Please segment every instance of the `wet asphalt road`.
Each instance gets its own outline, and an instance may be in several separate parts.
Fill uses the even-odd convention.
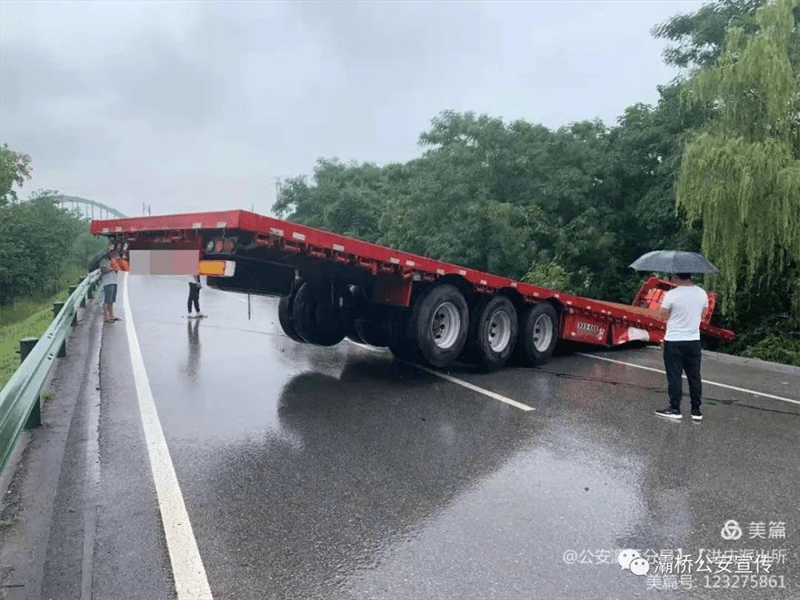
[[[800,405],[706,384],[705,422],[671,422],[652,415],[666,404],[664,374],[606,361],[600,357],[661,369],[660,351],[644,348],[559,356],[542,368],[509,368],[487,375],[459,365],[449,375],[535,408],[529,413],[395,360],[387,353],[345,342],[331,349],[295,344],[279,331],[276,299],[252,297],[249,321],[247,298],[203,288],[200,301],[208,319],[186,320],[184,313],[188,284],[181,278],[128,277],[133,317],[155,402],[210,584],[216,599],[359,599],[800,598],[800,444]],[[115,324],[104,330],[100,448],[103,481],[94,597],[171,597],[170,560],[162,535],[132,387],[124,330]],[[703,379],[800,401],[800,375],[704,359]],[[650,560],[646,576],[621,569],[615,558],[620,549],[635,549]],[[729,520],[737,520],[743,535],[727,540],[735,530]],[[124,588],[135,583],[141,592],[125,596]]]

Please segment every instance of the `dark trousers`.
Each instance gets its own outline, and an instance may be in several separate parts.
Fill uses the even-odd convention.
[[[187,303],[187,312],[191,313],[192,309],[192,305],[194,304],[195,310],[198,314],[200,313],[199,298],[200,288],[197,284],[189,283],[189,295]]]
[[[692,341],[664,342],[664,361],[668,384],[668,392],[671,408],[679,410],[682,396],[682,373],[685,372],[688,380],[691,403],[692,408],[699,408],[701,404],[702,389],[701,374],[701,340]]]

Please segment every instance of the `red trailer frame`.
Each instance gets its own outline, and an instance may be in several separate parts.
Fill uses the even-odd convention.
[[[198,262],[192,270],[219,275],[225,270],[210,271],[212,261],[236,262],[236,274],[229,279],[218,277],[209,280],[209,285],[229,290],[283,296],[293,293],[298,274],[307,282],[364,282],[370,291],[369,305],[413,309],[416,289],[429,288],[431,284],[449,284],[459,289],[472,305],[479,300],[501,295],[514,302],[521,316],[524,308],[547,303],[558,313],[558,339],[608,346],[635,341],[661,343],[665,332],[665,322],[659,318],[657,310],[664,292],[674,286],[670,282],[652,277],[645,282],[631,305],[589,299],[409,253],[295,223],[242,210],[231,210],[92,221],[90,231],[125,243],[128,250],[195,250]],[[709,312],[700,329],[705,336],[731,342],[735,336],[734,332],[712,326],[710,322],[716,303],[716,294],[709,294]]]

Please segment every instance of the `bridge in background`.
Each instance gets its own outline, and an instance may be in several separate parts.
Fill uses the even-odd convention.
[[[122,219],[127,216],[113,208],[96,201],[75,196],[58,195],[56,198],[60,206],[70,206],[71,208],[81,210],[87,218],[95,219],[95,208],[98,211],[97,216],[98,219],[107,218],[111,215]]]

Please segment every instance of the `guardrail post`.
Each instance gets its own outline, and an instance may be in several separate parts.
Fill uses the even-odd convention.
[[[27,337],[20,340],[19,344],[20,364],[22,364],[30,352],[36,344],[38,342],[38,338],[32,337]]]
[[[86,308],[87,299],[91,291],[91,287],[88,287],[85,293],[81,298],[79,306],[82,308]],[[78,278],[77,285],[80,285],[88,275],[83,276]]]
[[[27,430],[37,426],[41,425],[41,396],[39,395],[23,427]],[[38,341],[38,339],[34,337],[28,337],[20,340],[19,345],[20,363],[21,365],[32,350]]]
[[[53,309],[54,319],[55,319],[63,308],[65,304],[64,302],[55,302],[53,305]],[[66,341],[62,343],[56,358],[62,358],[66,356]]]
[[[77,310],[73,315],[72,323],[70,324],[74,327],[77,326],[78,322],[77,315]],[[78,286],[77,285],[73,285],[68,287],[68,292],[70,296],[76,291]]]

